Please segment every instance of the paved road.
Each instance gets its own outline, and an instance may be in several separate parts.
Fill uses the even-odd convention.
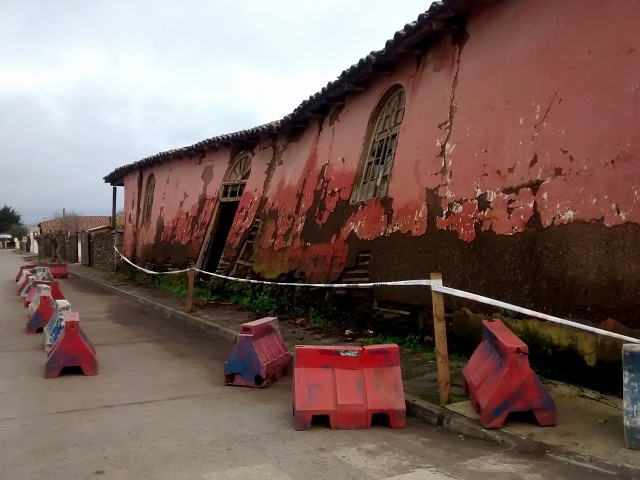
[[[320,425],[307,432],[294,432],[291,411],[291,377],[286,378],[263,390],[222,386],[223,363],[232,348],[229,342],[174,324],[150,310],[86,284],[77,278],[61,280],[61,289],[81,316],[81,325],[97,348],[100,373],[92,378],[69,374],[56,379],[43,379],[44,354],[41,335],[25,334],[26,310],[18,303],[14,278],[22,258],[11,251],[0,251],[0,329],[0,479],[187,479],[228,480],[248,478],[271,479],[493,479],[579,479],[622,478],[626,476],[569,463],[542,452],[526,455],[463,437],[410,420],[406,429],[392,430],[382,426],[362,431],[333,431]]]

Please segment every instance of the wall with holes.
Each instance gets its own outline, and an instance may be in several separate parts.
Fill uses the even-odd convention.
[[[325,118],[312,118],[303,130],[265,139],[247,147],[254,155],[254,166],[229,237],[225,256],[234,259],[254,218],[262,219],[253,261],[253,271],[265,278],[294,277],[317,281],[335,281],[362,267],[358,259],[367,258],[368,277],[376,281],[425,277],[432,271],[441,271],[447,284],[526,306],[598,320],[611,316],[635,327],[639,313],[636,298],[640,285],[640,262],[635,259],[640,246],[640,129],[640,37],[634,33],[640,2],[597,2],[586,9],[580,0],[511,1],[483,4],[470,14],[463,34],[445,35],[421,55],[408,54],[387,72],[371,79],[364,91],[351,93],[332,106]],[[137,227],[139,239],[133,241],[134,223],[130,223],[130,238],[143,253],[153,243],[168,241],[167,246],[190,245],[190,257],[206,242],[206,229],[230,154],[218,151],[207,154],[203,166],[190,159],[160,165],[167,187],[161,206],[155,204],[152,224]],[[399,83],[406,90],[406,106],[387,197],[356,203],[350,201],[371,113],[386,89]],[[427,306],[427,291],[391,289],[376,292],[384,300]],[[135,175],[128,175],[126,188],[136,184]],[[212,169],[208,182],[202,172],[207,165]],[[170,254],[165,258],[176,265],[181,262]],[[136,196],[127,192],[127,204]]]

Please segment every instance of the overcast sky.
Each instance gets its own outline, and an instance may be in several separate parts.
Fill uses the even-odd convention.
[[[17,210],[28,225],[60,214],[63,209],[85,215],[109,215],[111,211],[111,189],[101,178],[115,168],[168,149],[190,145],[205,138],[244,129],[281,118],[370,51],[381,49],[396,31],[428,9],[431,1],[403,0],[325,0],[314,2],[275,0],[200,1],[124,0],[2,0],[0,10],[0,207],[6,203]],[[118,188],[118,208],[122,208],[123,189]]]

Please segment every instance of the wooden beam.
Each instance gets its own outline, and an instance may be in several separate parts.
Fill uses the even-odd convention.
[[[416,55],[420,55],[426,52],[415,45],[417,44],[408,45],[404,44],[406,45],[400,45],[397,50],[399,53]]]
[[[347,92],[362,92],[366,90],[366,88],[361,86],[359,86],[352,84],[345,84],[344,86],[344,90]]]
[[[382,74],[387,75],[392,73],[392,69],[387,66],[379,65],[375,65],[371,64],[373,65],[369,65],[363,70],[366,72],[372,74]]]
[[[445,404],[450,402],[450,375],[446,328],[444,303],[443,294],[432,289],[432,303],[434,323],[434,334],[436,353],[439,393],[440,403]],[[442,277],[441,273],[431,273],[431,278],[432,282],[442,284]]]
[[[326,94],[327,98],[333,98],[340,97],[348,93],[355,92],[361,92],[366,90],[364,87],[358,86],[352,83],[345,83],[334,90]]]
[[[116,214],[117,192],[117,187],[113,185],[112,190],[112,210],[111,227],[114,231],[116,228]]]

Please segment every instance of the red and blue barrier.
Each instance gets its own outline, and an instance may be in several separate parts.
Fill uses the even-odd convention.
[[[29,307],[31,303],[36,297],[39,291],[38,287],[41,285],[47,285],[51,288],[54,284],[53,278],[52,280],[40,280],[35,277],[30,281],[29,281],[21,293],[21,299],[25,307]],[[57,294],[61,295],[62,294],[58,287],[58,290]]]
[[[43,329],[56,314],[56,303],[51,294],[51,286],[45,284],[37,285],[38,294],[37,298],[32,303],[29,307],[29,311],[28,320],[26,326],[26,332],[30,334],[37,333]]]
[[[19,270],[16,276],[16,281],[17,283],[20,279],[24,270],[29,270],[37,267],[37,264],[23,264],[25,265],[21,265]]]
[[[296,430],[306,430],[310,428],[314,416],[328,416],[331,429],[357,429],[370,428],[373,415],[385,415],[388,419],[388,423],[391,428],[404,428],[406,420],[406,407],[400,365],[400,355],[398,346],[393,344],[360,347],[338,346],[296,346],[294,364],[293,407]]]
[[[30,270],[23,270],[23,272],[18,282],[17,293],[20,296],[23,290],[34,277]]]
[[[480,416],[480,422],[484,428],[498,428],[503,425],[509,413],[514,412],[532,411],[539,425],[547,426],[556,424],[557,418],[556,404],[529,365],[527,345],[499,320],[494,319],[483,321],[483,338],[463,370],[464,386],[476,411]]]
[[[53,344],[57,341],[63,330],[65,320],[71,312],[71,304],[65,300],[56,300],[56,310],[53,317],[43,329],[43,340],[45,352],[49,352],[52,348]]]
[[[24,306],[28,307],[31,302],[35,297],[37,290],[37,285],[46,285],[50,286],[51,290],[51,295],[54,300],[61,300],[65,299],[65,298],[60,289],[59,284],[56,280],[51,281],[41,280],[36,280],[35,278],[31,278],[27,283],[21,293],[21,300]]]
[[[80,367],[84,375],[88,376],[97,374],[97,360],[95,348],[86,335],[80,327],[79,317],[79,313],[75,312],[71,312],[64,321],[63,331],[58,339],[54,344],[48,355],[45,367],[44,378],[54,378],[59,376],[63,368],[68,367]]]
[[[224,364],[225,385],[231,385],[267,388],[271,383],[287,373],[291,361],[291,357],[283,338],[277,328],[277,317],[267,317],[262,319],[242,324],[236,339],[236,343],[228,361]]]

